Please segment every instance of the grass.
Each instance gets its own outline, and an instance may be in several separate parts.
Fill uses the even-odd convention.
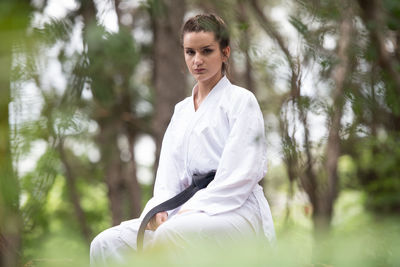
[[[265,247],[261,242],[253,241],[244,242],[239,246],[233,246],[229,244],[222,248],[210,243],[203,243],[191,249],[180,251],[169,248],[163,247],[140,254],[130,254],[127,266],[163,266],[167,267],[206,266],[227,266],[231,267],[272,266],[284,267],[289,266],[303,267],[314,266],[360,267],[385,266],[400,266],[400,227],[397,221],[389,220],[374,224],[370,224],[351,232],[343,232],[333,233],[323,241],[315,242],[310,236],[289,227],[288,231],[280,234],[278,243],[272,248]],[[88,266],[88,248],[82,243],[70,240],[66,240],[61,237],[52,237],[42,245],[41,252],[38,257],[27,262],[25,266],[37,267],[58,266]]]
[[[309,216],[305,216],[303,206],[299,205],[293,208],[290,219],[285,221],[282,216],[275,216],[277,235],[277,244],[273,247],[267,247],[257,240],[249,240],[238,245],[227,244],[221,248],[212,243],[202,243],[192,248],[185,250],[175,250],[168,247],[160,247],[155,250],[140,254],[134,253],[130,255],[127,266],[153,267],[157,266],[170,267],[191,266],[195,267],[206,266],[253,267],[251,266],[304,267],[390,267],[400,266],[400,228],[399,217],[388,218],[373,216],[362,208],[362,195],[352,192],[343,192],[335,207],[335,216],[332,222],[332,231],[323,240],[315,241],[313,234]],[[32,267],[59,267],[70,266],[77,267],[89,266],[89,245],[80,238],[79,233],[66,230],[50,235],[42,239],[42,243],[29,250],[29,256],[24,258],[24,265]],[[118,266],[114,264],[110,266]]]

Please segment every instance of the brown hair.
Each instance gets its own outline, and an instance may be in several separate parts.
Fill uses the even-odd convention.
[[[183,46],[183,40],[185,33],[194,32],[213,32],[216,40],[219,44],[221,52],[227,47],[229,46],[230,41],[228,29],[225,23],[222,18],[216,15],[212,14],[200,14],[195,16],[188,19],[182,28],[181,35],[181,43]],[[227,69],[226,63],[223,63],[222,68],[222,72],[225,73]]]

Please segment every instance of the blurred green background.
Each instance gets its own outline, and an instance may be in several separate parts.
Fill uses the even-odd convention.
[[[320,0],[304,1],[224,0],[218,1],[168,0],[1,0],[0,8],[0,266],[87,266],[90,240],[102,230],[137,216],[151,195],[162,138],[176,103],[190,94],[194,81],[186,70],[180,45],[180,28],[185,19],[197,13],[213,12],[223,17],[230,29],[232,52],[228,76],[234,83],[249,89],[256,95],[264,115],[268,149],[269,171],[262,183],[274,217],[278,240],[274,248],[266,248],[256,240],[222,250],[214,249],[211,244],[200,244],[195,254],[177,254],[166,249],[132,257],[130,265],[147,266],[334,266],[400,266],[400,39],[400,2],[396,0]]]

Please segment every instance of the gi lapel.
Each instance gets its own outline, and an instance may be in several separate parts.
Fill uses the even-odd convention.
[[[197,110],[195,112],[194,102],[194,98],[195,90],[197,85],[193,88],[192,93],[191,106],[192,120],[188,125],[185,132],[183,139],[184,149],[183,151],[185,156],[185,170],[187,177],[192,177],[193,173],[188,170],[189,162],[189,145],[191,140],[190,136],[191,137],[193,130],[197,124],[200,118],[204,115],[211,105],[216,103],[219,98],[220,94],[224,87],[228,86],[230,83],[228,79],[224,76],[214,87],[209,93],[203,101]]]

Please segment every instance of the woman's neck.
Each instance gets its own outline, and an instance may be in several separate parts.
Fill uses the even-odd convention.
[[[201,103],[206,97],[214,87],[220,80],[223,76],[221,72],[219,75],[216,75],[210,79],[209,79],[206,81],[198,81],[197,88],[198,89],[196,94],[195,97],[195,104],[196,110],[200,105]]]

